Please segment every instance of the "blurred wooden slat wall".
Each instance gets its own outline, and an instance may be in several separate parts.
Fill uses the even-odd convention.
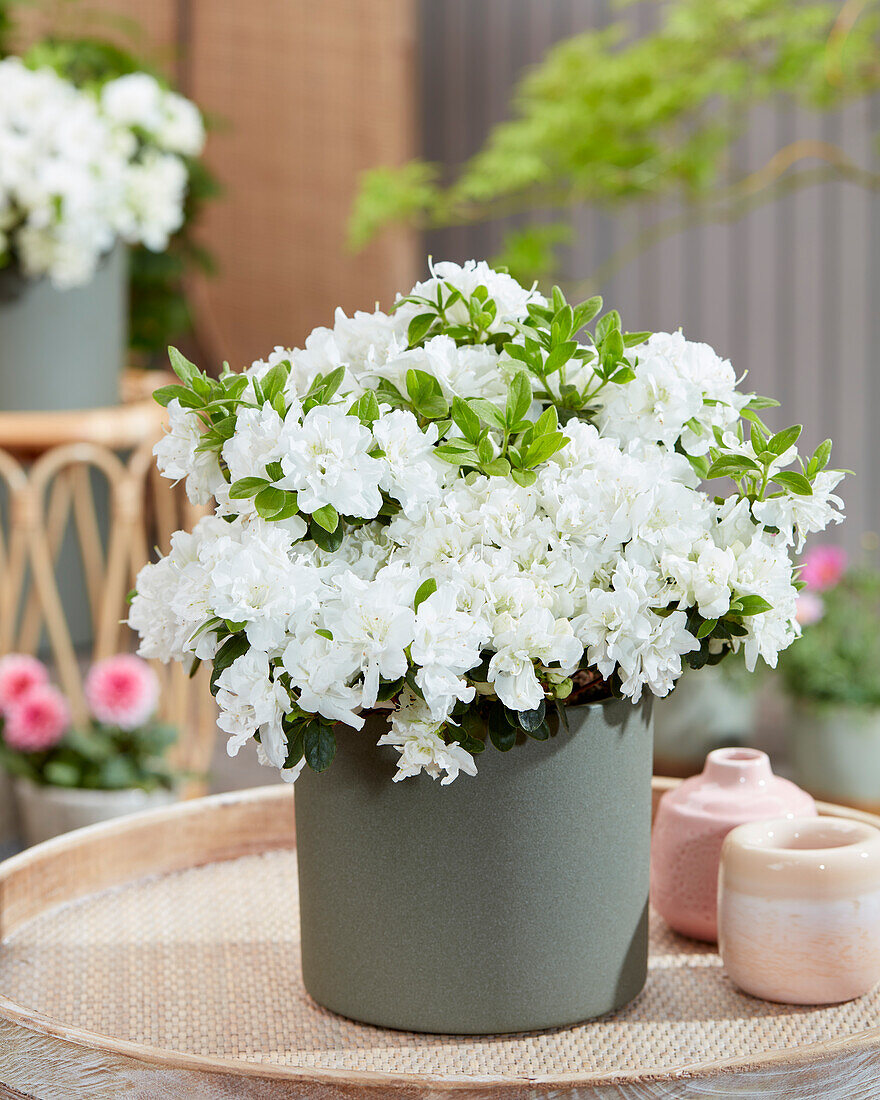
[[[417,39],[414,0],[262,0],[258,5],[237,0],[187,0],[188,87],[199,103],[225,121],[211,140],[210,160],[227,189],[227,197],[210,208],[205,223],[205,239],[217,256],[222,275],[205,285],[204,306],[225,358],[235,367],[268,353],[275,344],[300,343],[314,325],[332,323],[333,307],[372,309],[377,300],[389,305],[396,290],[411,286],[416,274],[416,242],[410,235],[396,232],[355,257],[345,247],[346,224],[359,173],[371,165],[402,163],[416,152],[415,52]]]
[[[405,232],[393,233],[356,257],[346,248],[346,224],[360,171],[377,164],[398,164],[417,154],[418,98],[416,92],[417,0],[165,0],[86,0],[73,5],[62,2],[28,17],[28,36],[64,24],[82,33],[90,26],[84,10],[133,21],[143,29],[142,45],[218,123],[209,140],[207,156],[226,193],[207,210],[201,236],[218,261],[219,275],[195,287],[201,332],[218,356],[237,368],[269,353],[276,344],[298,345],[315,325],[332,323],[334,307],[372,309],[377,300],[389,305],[396,291],[412,286],[420,267],[416,237]],[[104,35],[112,25],[104,21],[99,28]]]
[[[695,228],[652,247],[606,282],[602,292],[622,313],[629,329],[673,329],[681,325],[690,339],[705,340],[749,374],[747,387],[783,400],[785,423],[804,422],[804,444],[813,447],[829,434],[835,438],[834,463],[857,471],[844,485],[849,522],[829,535],[857,548],[863,532],[880,532],[880,496],[877,473],[880,462],[880,298],[880,211],[877,198],[851,185],[824,185],[760,208],[735,224]],[[526,65],[536,63],[554,41],[605,22],[614,12],[613,0],[421,0],[424,155],[452,168],[476,151],[492,125],[509,115],[509,90]],[[865,162],[880,126],[880,102],[855,104],[840,114],[824,118],[782,106],[763,110],[735,155],[742,166],[758,167],[793,136],[817,137],[844,145],[858,161]],[[565,256],[565,276],[575,279],[590,276],[617,248],[650,220],[653,213],[617,216],[585,208],[575,214],[576,240]],[[490,255],[499,247],[504,225],[494,224],[430,233],[427,248],[436,258],[462,259]]]

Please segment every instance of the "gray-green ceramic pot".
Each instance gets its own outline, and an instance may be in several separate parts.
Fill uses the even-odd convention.
[[[363,1022],[410,1031],[483,1034],[516,1032],[567,1025],[619,1008],[640,993],[646,977],[652,756],[651,706],[616,702],[569,708],[570,732],[558,731],[545,742],[526,741],[504,755],[490,746],[477,759],[479,774],[442,786],[425,775],[394,784],[396,750],[375,747],[387,720],[372,715],[361,732],[340,727],[336,760],[320,775],[306,768],[295,786],[304,983],[312,998],[328,1009]]]
[[[0,271],[0,411],[79,409],[111,405],[118,403],[120,374],[127,352],[128,330],[128,273],[126,249],[119,244],[99,264],[93,279],[87,285],[64,290],[56,289],[48,278],[26,279],[13,270]]]

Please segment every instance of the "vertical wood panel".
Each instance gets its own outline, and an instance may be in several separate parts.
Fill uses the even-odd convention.
[[[353,0],[267,0],[256,6],[230,0],[192,0],[191,91],[205,108],[221,116],[226,125],[210,139],[208,158],[226,187],[226,197],[209,210],[204,227],[205,241],[218,257],[222,276],[204,286],[204,300],[221,345],[234,367],[269,352],[274,344],[299,343],[313,326],[331,322],[334,307],[370,309],[377,300],[389,304],[395,290],[410,285],[415,275],[413,236],[403,232],[388,235],[359,256],[351,256],[345,244],[346,224],[360,171],[377,164],[399,164],[415,154],[415,18],[412,0],[375,0],[368,6]]]

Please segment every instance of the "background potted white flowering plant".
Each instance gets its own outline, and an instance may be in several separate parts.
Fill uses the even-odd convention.
[[[14,653],[0,660],[0,765],[12,776],[22,838],[28,844],[35,844],[80,827],[174,802],[178,777],[167,760],[167,751],[176,739],[176,730],[155,720],[159,691],[158,679],[147,662],[126,653],[97,662],[90,670],[84,687],[93,722],[86,728],[72,727],[69,705],[63,694],[50,683],[48,669],[34,657]]]
[[[880,571],[867,564],[850,566],[846,552],[839,546],[816,546],[803,556],[799,577],[804,586],[798,598],[798,617],[803,629],[803,640],[784,655],[779,667],[787,695],[794,704],[789,729],[788,744],[795,780],[819,798],[841,802],[877,812],[880,807],[880,636],[877,625],[880,608]]]
[[[145,72],[130,72],[109,80],[88,80],[80,87],[46,64],[51,60],[63,61],[65,53],[44,48],[34,56],[35,69],[16,56],[0,60],[0,403],[4,410],[76,408],[115,404],[119,396],[119,375],[128,347],[127,245],[140,245],[160,254],[183,223],[189,180],[205,140],[202,119],[196,106]]]
[[[193,501],[217,500],[215,513],[175,537],[170,554],[140,572],[130,617],[145,657],[214,662],[212,681],[232,754],[254,737],[262,760],[296,783],[304,979],[311,995],[330,1009],[377,1024],[429,1031],[503,1032],[559,1025],[602,1013],[636,996],[645,979],[651,760],[650,699],[669,692],[686,664],[699,668],[741,648],[750,669],[760,656],[770,663],[799,633],[789,545],[802,534],[840,519],[827,442],[802,463],[796,449],[799,427],[772,434],[757,412],[773,402],[738,392],[732,367],[705,345],[688,343],[681,334],[628,334],[597,297],[573,307],[556,288],[550,301],[483,263],[440,263],[388,313],[337,314],[333,329],[317,328],[298,351],[280,348],[244,372],[210,378],[171,350],[180,383],[157,391],[170,413],[170,432],[156,447],[160,470],[185,482]],[[734,488],[722,498],[713,494],[730,477]]]

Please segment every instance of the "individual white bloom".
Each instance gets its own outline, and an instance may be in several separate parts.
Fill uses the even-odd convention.
[[[318,604],[323,586],[319,573],[307,559],[292,555],[292,539],[282,526],[254,518],[249,524],[228,524],[228,532],[217,539],[211,548],[210,576],[212,589],[211,596],[214,614],[225,621],[243,625],[250,644],[272,654],[284,644],[288,631],[302,616],[310,616]]]
[[[410,293],[414,296],[426,297],[434,301],[441,284],[446,283],[460,291],[467,301],[479,286],[484,286],[497,308],[496,316],[488,331],[495,333],[509,328],[512,322],[525,320],[528,315],[527,308],[530,303],[545,304],[546,300],[533,288],[527,290],[508,274],[495,271],[484,261],[469,260],[463,265],[446,261],[430,264],[431,278],[415,285]],[[458,301],[446,312],[450,323],[468,324],[469,316],[466,302]],[[407,323],[416,315],[425,311],[424,305],[405,303],[395,312]],[[444,301],[449,292],[443,287]]]
[[[395,782],[416,776],[423,771],[436,780],[442,775],[441,785],[447,785],[453,782],[461,772],[472,776],[478,773],[473,757],[457,743],[447,744],[438,733],[441,723],[435,720],[426,704],[407,691],[402,698],[398,708],[392,713],[389,732],[379,737],[378,746],[393,746],[399,750],[398,770],[394,777]]]
[[[771,605],[771,609],[743,620],[750,633],[742,641],[748,670],[753,672],[759,655],[771,668],[776,666],[779,653],[801,634],[796,619],[797,592],[792,582],[792,566],[784,541],[757,530],[748,547],[742,548],[737,558],[737,590],[740,595],[759,595]]]
[[[410,650],[413,661],[420,666],[416,674],[416,682],[421,690],[433,718],[446,719],[456,701],[471,702],[474,697],[474,688],[461,677],[479,663],[481,649],[488,639],[488,631],[486,623],[458,610],[455,588],[445,584],[421,603],[417,612],[414,638]]]
[[[360,688],[351,686],[351,681],[360,673],[360,664],[350,648],[318,633],[313,623],[304,620],[299,626],[296,634],[285,648],[282,659],[283,667],[290,677],[292,685],[299,690],[298,705],[306,712],[320,715],[332,721],[339,721],[356,729],[362,728],[364,721],[357,712],[361,706],[362,692]]]
[[[296,431],[301,415],[301,408],[297,401],[290,407],[285,421],[269,403],[257,408],[242,406],[237,410],[235,432],[225,443],[222,450],[222,456],[227,466],[232,483],[247,477],[266,478],[266,465],[281,460],[285,452],[284,423],[293,424]],[[234,501],[235,506],[240,509],[248,502]]]
[[[383,464],[368,454],[372,444],[372,435],[355,416],[349,416],[341,406],[316,406],[305,415],[301,425],[285,423],[282,464],[284,477],[279,484],[298,492],[300,511],[311,514],[327,504],[333,506],[339,514],[372,519],[383,505],[379,485],[384,475]]]
[[[599,421],[602,432],[628,443],[633,440],[656,441],[672,449],[680,437],[688,421],[697,416],[703,407],[703,396],[699,388],[678,370],[675,364],[662,354],[653,354],[649,343],[638,349],[638,362],[634,365],[635,379],[627,383],[609,385],[603,392]]]
[[[340,547],[336,551],[328,552],[315,547],[312,554],[313,562],[327,580],[350,571],[363,580],[373,580],[382,566],[387,564],[394,548],[387,537],[387,528],[376,521],[356,527],[348,532]]]
[[[162,125],[162,112],[163,91],[156,79],[143,71],[127,74],[106,83],[102,89],[100,99],[103,112],[116,123],[129,128],[138,128],[153,135]]]
[[[733,550],[720,548],[707,536],[694,544],[690,558],[679,557],[674,553],[663,555],[663,568],[673,576],[682,589],[682,606],[697,606],[700,614],[707,619],[719,618],[729,609],[737,577],[737,558]]]
[[[202,427],[199,418],[190,410],[183,408],[175,397],[168,405],[168,430],[153,448],[158,467],[163,476],[175,482],[185,479],[187,495],[192,504],[205,505],[224,481],[214,452],[198,450],[202,440]]]
[[[287,755],[286,739],[281,724],[283,715],[290,706],[289,696],[279,681],[271,678],[268,654],[252,648],[232,663],[217,679],[218,726],[230,735],[226,750],[230,756],[235,756],[246,741],[259,731],[263,751],[271,764],[279,768],[283,766]]]
[[[335,585],[339,595],[325,606],[323,616],[324,627],[332,634],[334,646],[348,647],[352,660],[364,675],[362,705],[370,709],[377,701],[380,677],[392,682],[402,678],[409,668],[406,648],[413,640],[415,628],[415,613],[412,608],[412,601],[419,583],[417,574],[405,567],[390,566],[381,570],[373,581],[365,581],[349,571],[335,578]]]
[[[435,455],[434,450],[438,437],[437,425],[431,422],[423,433],[414,415],[407,410],[395,410],[380,417],[372,426],[373,439],[384,452],[384,471],[380,485],[390,496],[399,501],[406,516],[416,518],[423,513],[426,506],[439,500],[452,468]]]
[[[545,665],[558,664],[565,675],[573,673],[583,653],[583,645],[573,634],[568,620],[555,620],[551,612],[544,607],[530,613],[512,628],[494,636],[493,643],[496,651],[489,664],[488,676],[499,698],[511,710],[524,711],[536,709],[544,698],[544,691],[535,673],[535,662]]]
[[[786,545],[795,545],[798,553],[802,550],[807,534],[824,530],[830,524],[840,523],[845,518],[842,509],[845,502],[833,492],[845,475],[839,471],[822,471],[814,478],[812,495],[807,496],[785,493],[752,504],[752,512],[763,525],[777,527]]]
[[[188,182],[188,174],[184,163],[175,155],[162,153],[154,149],[146,149],[138,160],[130,164],[126,177],[126,217],[121,227],[122,235],[132,243],[141,243],[154,252],[164,251],[167,247],[169,239],[182,225],[184,220],[183,204]]]
[[[201,113],[194,103],[175,92],[165,91],[162,96],[160,106],[161,117],[158,128],[154,132],[154,137],[162,148],[167,151],[189,157],[196,157],[202,152],[205,142],[205,130]]]

